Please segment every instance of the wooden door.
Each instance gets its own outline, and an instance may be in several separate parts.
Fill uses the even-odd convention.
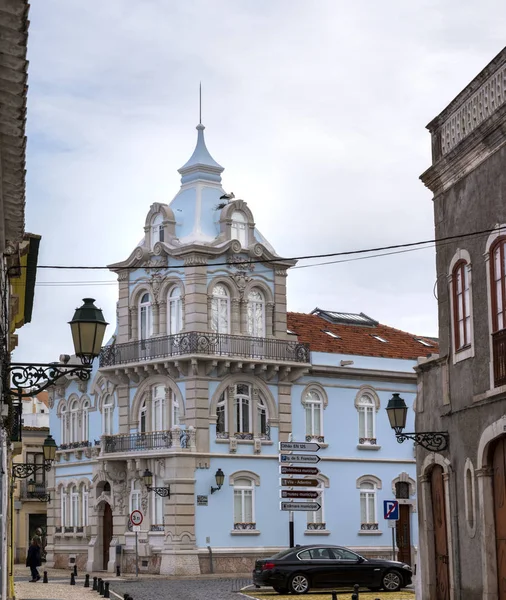
[[[500,438],[496,444],[493,453],[493,468],[494,472],[493,477],[494,505],[495,528],[497,564],[498,600],[506,600],[506,504],[505,500],[506,492],[506,438]]]
[[[434,544],[436,583],[436,595],[435,600],[449,600],[449,563],[446,516],[445,495],[444,491],[443,470],[440,465],[436,465],[433,469],[431,475],[431,491],[433,515],[434,533]]]
[[[113,532],[113,517],[111,508],[109,504],[105,503],[103,518],[102,536],[103,548],[103,569],[106,570],[108,566],[109,558],[109,550]]]
[[[410,520],[410,513],[411,507],[408,505],[399,505],[399,519],[396,526],[396,542],[398,549],[398,553],[397,560],[405,563],[411,566],[411,543]]]

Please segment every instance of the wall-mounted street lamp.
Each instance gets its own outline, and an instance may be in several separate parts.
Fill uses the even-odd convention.
[[[25,479],[29,477],[33,477],[38,471],[49,471],[51,468],[55,458],[57,447],[55,442],[51,435],[48,435],[44,441],[43,448],[44,464],[24,463],[14,463],[12,466],[12,476],[13,480],[18,479]],[[28,494],[32,497],[38,498],[42,501],[50,502],[50,498],[49,494],[38,494],[36,491],[36,483],[31,479],[28,483]]]
[[[215,492],[220,490],[223,485],[225,477],[225,476],[221,468],[218,468],[218,469],[215,474],[215,478],[217,486],[218,487],[215,487],[211,486],[211,495]]]
[[[449,433],[445,431],[441,432],[415,432],[409,433],[403,432],[406,424],[408,408],[405,402],[398,393],[394,393],[386,408],[390,424],[395,433],[398,442],[401,443],[408,439],[412,440],[423,447],[427,450],[432,452],[441,451],[448,447],[449,439]]]
[[[43,502],[51,502],[50,494],[45,492],[40,492],[37,488],[36,482],[33,479],[28,481],[27,487],[28,497],[37,499]]]
[[[166,487],[152,487],[153,477],[152,472],[146,468],[143,474],[142,478],[145,485],[149,493],[153,491],[157,494],[162,497],[166,497],[170,498],[170,486]]]

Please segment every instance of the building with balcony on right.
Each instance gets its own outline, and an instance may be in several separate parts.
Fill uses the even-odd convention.
[[[421,600],[506,599],[506,410],[506,47],[483,70],[428,126],[432,139],[432,165],[420,178],[434,194],[435,236],[437,240],[437,284],[440,354],[419,361],[416,431],[446,431],[449,435],[448,449],[437,453],[418,448],[417,457],[421,568]]]

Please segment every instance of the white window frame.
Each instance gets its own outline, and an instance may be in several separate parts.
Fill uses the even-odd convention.
[[[152,307],[151,296],[148,292],[144,292],[141,297],[139,304],[139,340],[146,340],[152,337],[153,333],[153,322]]]
[[[224,435],[229,433],[228,424],[228,404],[227,391],[224,391],[221,396],[217,403],[216,414],[216,438],[222,434]],[[218,414],[220,411],[223,415],[223,431],[218,431],[218,423],[219,421]]]
[[[366,444],[376,444],[376,404],[373,398],[368,393],[363,393],[360,397],[357,403],[357,407],[359,418],[359,439],[363,439],[364,441],[359,443]]]
[[[154,248],[155,244],[160,241],[164,241],[164,237],[163,216],[158,212],[153,218],[151,222],[151,248]]]
[[[76,527],[80,526],[80,520],[79,491],[76,485],[72,485],[70,492],[70,527]]]
[[[181,419],[180,410],[180,403],[173,390],[169,388],[169,392],[171,409],[171,427],[180,426],[180,417]]]
[[[152,387],[151,402],[151,431],[164,431],[167,429],[166,418],[167,411],[166,410],[166,402],[167,388],[161,384],[157,384]]]
[[[68,433],[68,421],[67,414],[68,416],[67,406],[63,405],[60,412],[61,426],[61,443],[64,444],[68,443],[69,436]]]
[[[303,403],[305,410],[305,426],[306,438],[324,438],[323,427],[324,399],[318,389],[310,388],[305,391],[303,399]],[[317,407],[319,412],[319,416],[315,415]],[[315,431],[317,430],[316,423],[319,428],[319,432]]]
[[[107,396],[104,400],[102,407],[102,427],[104,435],[112,435],[114,423],[113,424],[114,416],[114,403],[111,397]]]
[[[267,404],[264,398],[259,393],[256,407],[257,413],[257,427],[258,431],[254,433],[261,435],[267,435],[269,424],[269,412]],[[262,429],[262,416],[266,417],[265,418],[265,426],[263,431]]]
[[[233,490],[234,498],[233,506],[234,514],[234,526],[238,523],[256,523],[255,518],[255,482],[252,480],[245,477],[239,477],[234,483],[234,492]],[[250,492],[251,502],[251,521],[245,521],[245,504],[246,492]],[[238,495],[241,499],[241,520],[237,520],[236,507],[236,498]],[[241,482],[244,481],[249,481],[248,485],[238,485],[237,480]]]
[[[167,319],[167,331],[168,335],[174,335],[180,332],[183,328],[182,307],[182,300],[181,289],[177,285],[172,287],[168,294],[167,303],[168,310]]]
[[[76,442],[80,441],[79,422],[79,403],[77,399],[74,399],[70,405],[70,431],[69,442]]]
[[[264,293],[258,288],[254,288],[248,293],[247,312],[247,323],[248,335],[255,337],[264,338],[266,330],[265,305],[266,307],[265,297]]]
[[[148,406],[145,398],[141,404],[139,411],[139,433],[146,433],[149,431],[148,426],[149,428],[148,415]],[[144,428],[143,426],[144,423]]]
[[[211,304],[211,329],[217,333],[230,334],[230,296],[228,288],[224,285],[218,282],[213,288]],[[225,293],[216,293],[219,291],[223,291]],[[224,314],[226,318],[222,318]]]
[[[448,294],[450,302],[449,305],[450,314],[449,316],[451,331],[452,362],[455,364],[464,360],[474,357],[475,352],[474,347],[474,331],[473,308],[473,287],[472,266],[471,257],[468,251],[463,249],[458,249],[452,259],[449,266],[448,273]],[[468,309],[470,317],[469,323],[470,333],[469,345],[457,350],[455,340],[456,340],[455,305],[453,276],[454,278],[455,268],[459,262],[466,262],[465,266],[468,282]],[[486,273],[489,274],[489,268]]]
[[[81,489],[82,491],[82,526],[89,526],[89,491],[87,487],[83,484]]]
[[[89,412],[90,404],[88,400],[85,400],[82,405],[82,426],[81,430],[82,432],[81,436],[83,441],[89,441]]]
[[[240,382],[235,385],[234,400],[234,425],[235,429],[234,433],[253,433],[252,396],[252,386],[249,384]],[[238,385],[244,385],[249,389],[247,394],[238,392]],[[247,420],[247,425],[245,421],[245,416]]]
[[[61,490],[61,498],[60,511],[61,509],[60,519],[61,527],[63,528],[68,526],[68,495],[67,490],[62,487]]]
[[[325,493],[325,483],[321,479],[316,489],[321,492],[319,498],[314,501],[319,503],[321,507],[320,510],[306,513],[307,517],[307,524],[322,524],[326,524],[325,519],[325,506],[324,508],[325,501],[324,497]],[[319,531],[317,528],[315,531]]]
[[[131,487],[129,497],[129,510],[130,514],[135,510],[141,510],[141,497],[140,480],[134,478],[131,482]]]
[[[231,239],[235,239],[239,241],[241,245],[241,247],[246,248],[248,247],[248,220],[246,216],[243,212],[238,210],[233,210],[231,217]]]
[[[378,505],[377,492],[382,489],[382,480],[373,475],[363,475],[357,479],[356,486],[359,491],[359,507],[360,529],[359,534],[364,535],[374,535],[379,533],[379,524],[377,519],[378,515]],[[365,520],[362,520],[362,513],[365,505]],[[373,506],[371,511],[369,502],[372,500]]]

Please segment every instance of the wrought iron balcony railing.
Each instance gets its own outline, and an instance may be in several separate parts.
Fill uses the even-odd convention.
[[[203,355],[266,359],[288,362],[308,363],[310,359],[309,345],[301,343],[274,339],[211,333],[188,332],[178,334],[119,344],[103,347],[100,355],[100,367],[105,367],[174,356],[192,355],[196,354]]]
[[[495,387],[506,385],[506,329],[504,329],[493,334],[492,333],[493,349],[493,357],[494,383]]]
[[[28,480],[20,480],[20,496],[22,500],[32,500],[36,499],[36,496],[42,494],[47,494],[47,486],[46,482],[35,482],[35,487],[32,494],[28,491]]]
[[[147,450],[176,449],[190,449],[194,447],[195,437],[195,430],[191,429],[186,430],[184,429],[175,428],[170,430],[142,433],[122,434],[107,436],[103,436],[103,452],[107,454],[109,453],[132,452],[142,452]]]

